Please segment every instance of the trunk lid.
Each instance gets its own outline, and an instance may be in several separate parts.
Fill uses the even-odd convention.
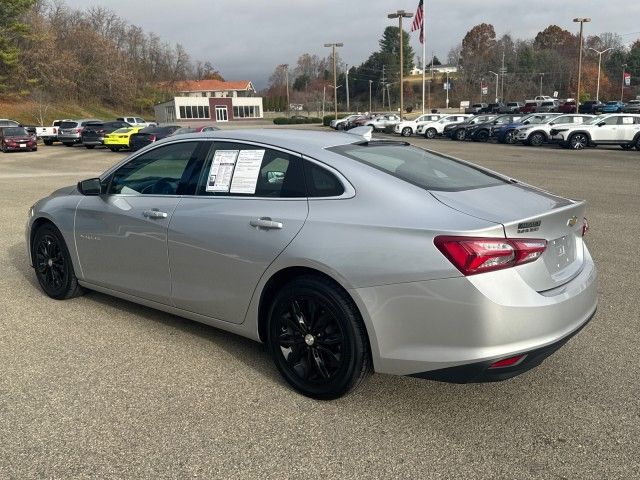
[[[584,201],[573,201],[521,184],[510,184],[455,192],[431,191],[432,195],[447,206],[478,218],[502,224],[507,238],[547,239],[547,247],[541,258],[534,262],[515,267],[523,279],[534,289],[539,292],[558,287],[574,278],[581,270],[584,259],[584,249],[582,237],[583,218],[585,214],[586,205]]]

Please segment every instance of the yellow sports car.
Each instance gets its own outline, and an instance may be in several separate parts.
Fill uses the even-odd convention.
[[[109,134],[105,134],[104,139],[104,145],[112,151],[116,152],[122,149],[130,149],[130,138],[132,134],[136,133],[142,129],[142,127],[125,127],[114,131]]]

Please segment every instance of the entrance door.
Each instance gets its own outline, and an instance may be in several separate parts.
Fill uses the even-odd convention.
[[[219,122],[227,122],[228,120],[228,113],[227,108],[228,107],[219,105],[215,107],[216,117],[216,121]]]

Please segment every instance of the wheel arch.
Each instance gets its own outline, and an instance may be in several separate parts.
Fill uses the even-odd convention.
[[[32,248],[35,236],[35,234],[40,227],[46,224],[50,224],[60,231],[59,227],[48,217],[41,216],[37,218],[32,222],[29,233],[29,243],[28,247],[30,263],[32,267],[34,265],[33,252]]]
[[[584,134],[587,138],[590,143],[592,142],[591,136],[589,132],[585,130],[576,130],[572,132],[567,136],[567,141],[570,141],[571,138],[577,134]]]

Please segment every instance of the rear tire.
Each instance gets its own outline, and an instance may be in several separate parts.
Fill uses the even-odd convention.
[[[49,146],[53,145],[53,141],[48,139],[44,139],[46,140],[43,140],[44,145]]]
[[[88,149],[94,149],[95,147],[95,145],[86,145],[84,146]]]
[[[484,143],[488,141],[489,139],[489,132],[486,130],[481,130],[473,138],[475,141]]]
[[[73,147],[74,145],[73,143],[63,142],[63,144],[67,147]]]
[[[317,399],[326,400],[338,398],[354,390],[371,371],[371,361],[366,333],[361,317],[353,301],[346,292],[329,280],[314,276],[301,276],[282,287],[275,297],[269,309],[267,330],[268,334],[267,344],[276,367],[287,382],[301,394]]]
[[[531,134],[529,138],[527,143],[531,146],[538,147],[542,145],[545,141],[546,139],[543,133],[537,132],[532,134]]]
[[[510,130],[505,134],[503,143],[509,144],[511,145],[517,143],[517,141],[515,137],[515,130]]]
[[[404,127],[401,132],[401,136],[406,137],[411,136],[413,132],[411,128],[409,127]]]
[[[453,137],[456,139],[454,140],[463,141],[464,141],[466,137],[466,131],[463,129],[458,129],[455,133]]]
[[[52,223],[45,223],[36,230],[31,247],[32,260],[35,267],[36,276],[41,287],[46,294],[53,299],[62,300],[68,299],[82,295],[85,291],[78,283],[67,247],[63,237],[59,230]]]
[[[424,137],[428,139],[433,139],[436,137],[437,133],[436,129],[434,128],[430,128],[426,130],[424,134]]]

